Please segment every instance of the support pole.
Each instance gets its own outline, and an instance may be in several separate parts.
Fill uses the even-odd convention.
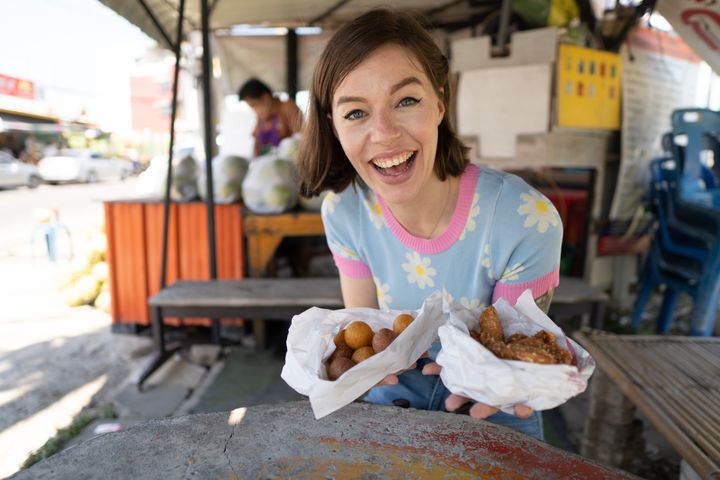
[[[177,98],[181,53],[181,44],[183,33],[182,29],[183,25],[185,0],[180,0],[176,42],[173,46],[175,58],[175,68],[173,74],[169,146],[167,179],[166,180],[164,202],[160,285],[161,289],[166,287],[170,206],[170,195],[172,179],[172,155],[174,144],[175,130],[174,126],[177,113]],[[168,349],[165,342],[163,317],[158,307],[152,307],[151,312],[151,318],[152,334],[155,345],[155,351],[149,363],[144,368],[138,379],[138,389],[142,390],[142,386],[149,376],[174,354],[178,347]]]
[[[165,188],[163,226],[163,237],[161,265],[161,274],[160,285],[161,289],[165,287],[167,283],[167,268],[169,225],[170,197],[172,178],[172,160],[175,137],[175,122],[177,114],[177,102],[181,53],[181,44],[183,33],[182,29],[183,25],[185,0],[180,0],[178,21],[177,28],[177,37],[174,45],[175,65],[173,76],[170,127],[167,178]]]
[[[287,44],[287,63],[286,67],[287,77],[287,91],[290,99],[296,101],[296,96],[298,88],[298,37],[295,29],[289,29],[286,36]]]
[[[211,80],[212,76],[210,42],[208,0],[201,0],[200,4],[201,10],[201,24],[203,51],[202,62],[203,106],[204,139],[206,176],[207,208],[207,225],[208,233],[210,280],[217,280],[214,202],[214,197],[212,163],[215,148],[214,133],[212,122],[212,103]],[[220,331],[219,319],[213,318],[212,323],[212,337],[213,343],[220,344]]]

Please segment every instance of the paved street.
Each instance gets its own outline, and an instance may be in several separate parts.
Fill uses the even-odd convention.
[[[74,251],[81,254],[87,234],[103,226],[103,209],[100,199],[131,195],[136,179],[87,185],[44,185],[35,190],[24,189],[0,190],[0,305],[0,441],[0,478],[13,473],[31,451],[41,446],[59,428],[67,425],[97,392],[117,384],[127,372],[127,351],[142,346],[142,339],[110,334],[110,315],[90,307],[71,308],[65,305],[57,290],[58,279],[68,267],[68,260],[49,263],[42,233],[36,230],[35,210],[39,208],[58,208],[60,220],[70,231]],[[59,243],[59,254],[64,257],[70,251],[65,241]]]

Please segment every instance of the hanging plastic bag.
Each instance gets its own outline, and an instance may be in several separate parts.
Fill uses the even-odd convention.
[[[212,160],[213,174],[213,190],[215,203],[226,204],[242,201],[242,184],[249,168],[249,161],[243,157],[232,155],[225,155],[223,156],[217,156]],[[205,168],[200,170],[198,182],[199,195],[203,200],[207,198],[206,175]]]
[[[289,160],[280,158],[274,153],[255,158],[250,164],[248,171],[242,184],[242,197],[247,208],[254,212],[263,214],[280,213],[295,207],[297,203],[299,189],[295,177],[294,164]]]

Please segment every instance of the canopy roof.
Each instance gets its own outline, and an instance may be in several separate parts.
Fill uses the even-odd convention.
[[[333,27],[371,8],[382,4],[377,0],[210,0],[210,30],[227,29],[236,25],[255,25],[288,27],[313,26]],[[175,42],[179,0],[99,0],[105,5],[121,15],[163,46],[168,47]],[[470,25],[477,22],[489,12],[498,8],[500,0],[414,0],[395,0],[382,3],[383,6],[420,11],[437,23]],[[200,30],[200,0],[186,0],[184,31]]]

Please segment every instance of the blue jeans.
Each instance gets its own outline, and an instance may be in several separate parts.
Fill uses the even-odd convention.
[[[369,403],[392,406],[399,406],[425,410],[442,411],[446,412],[445,401],[450,394],[443,384],[439,376],[435,375],[423,375],[421,371],[423,366],[432,360],[420,359],[417,368],[405,372],[398,377],[399,383],[395,385],[382,386],[373,388],[367,393],[363,400]],[[500,411],[495,414],[486,418],[487,421],[513,429],[524,433],[542,441],[544,441],[542,417],[540,412],[534,412],[529,418],[523,419]]]

